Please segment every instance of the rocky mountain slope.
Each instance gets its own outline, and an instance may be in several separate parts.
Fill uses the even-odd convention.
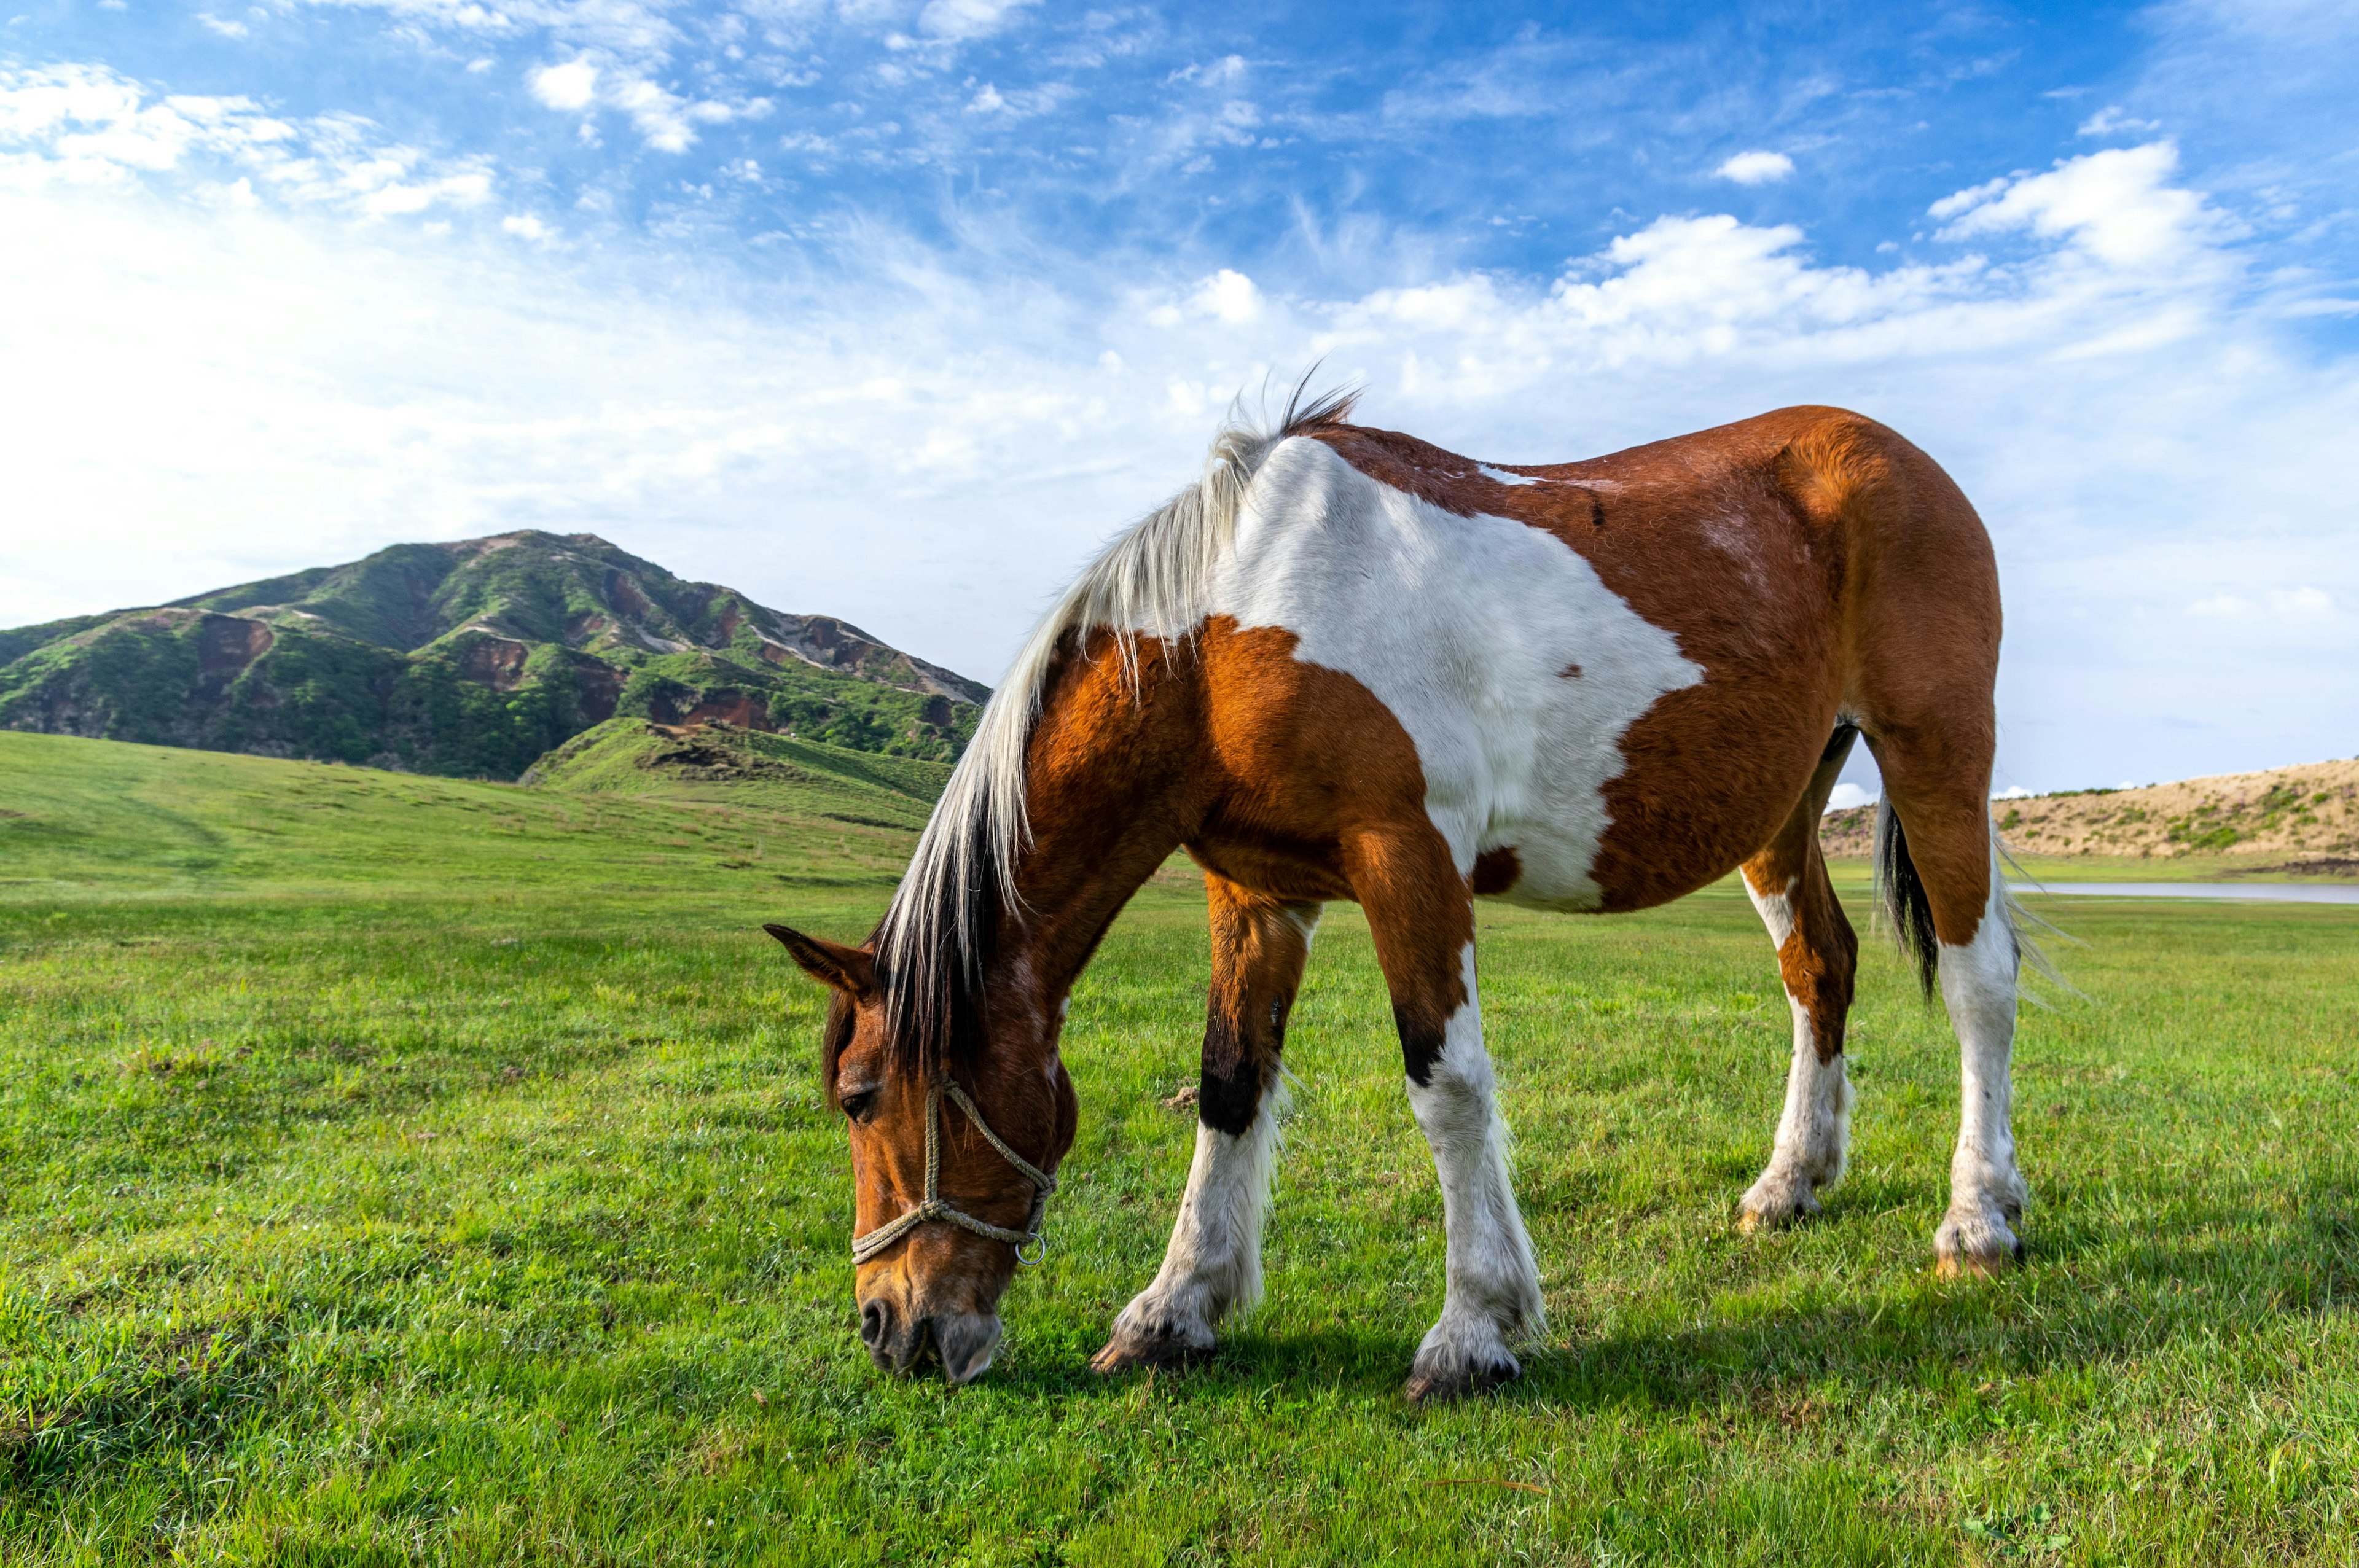
[[[357,763],[433,773],[513,779],[544,752],[616,715],[673,725],[715,720],[863,752],[948,762],[971,735],[986,687],[896,649],[834,618],[780,613],[723,586],[688,582],[593,535],[520,532],[452,544],[396,546],[357,561],[201,594],[171,603],[0,632],[0,728]]]
[[[2090,790],[1994,801],[1991,806],[2003,840],[2017,852],[2033,855],[2164,859],[2223,854],[2285,857],[2289,870],[2359,869],[2359,760],[2329,762],[2119,790]],[[1869,854],[1875,806],[1829,813],[1821,824],[1821,840],[1829,857],[1865,858]]]

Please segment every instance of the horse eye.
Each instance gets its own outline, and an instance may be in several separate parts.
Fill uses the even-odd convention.
[[[875,1089],[860,1089],[844,1096],[840,1100],[840,1108],[849,1119],[857,1122],[866,1122],[877,1098]]]

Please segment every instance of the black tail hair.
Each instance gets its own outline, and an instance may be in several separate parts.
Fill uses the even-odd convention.
[[[1935,990],[1939,956],[1939,940],[1926,888],[1909,853],[1903,826],[1887,799],[1878,803],[1875,830],[1875,881],[1877,896],[1886,919],[1904,957],[1915,962],[1924,997],[1930,1001]]]

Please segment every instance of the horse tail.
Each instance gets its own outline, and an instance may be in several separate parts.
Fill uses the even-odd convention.
[[[1874,858],[1876,903],[1902,954],[1917,968],[1922,990],[1929,1001],[1935,990],[1939,961],[1939,944],[1926,887],[1908,852],[1905,831],[1888,799],[1877,804]],[[1991,835],[1992,908],[2006,922],[2017,961],[2069,995],[2086,1000],[2029,932],[2033,927],[2076,946],[2081,939],[2022,906],[2006,877],[2009,868],[2023,875],[1993,826]],[[2027,999],[2043,1007],[2049,1004],[2034,991]]]
[[[1874,861],[1876,902],[1904,957],[1914,963],[1924,996],[1930,1000],[1934,991],[1939,960],[1939,942],[1927,888],[1908,851],[1905,830],[1887,796],[1877,803]]]

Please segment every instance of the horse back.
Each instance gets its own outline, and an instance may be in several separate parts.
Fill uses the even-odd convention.
[[[1277,628],[1293,636],[1295,659],[1347,675],[1370,690],[1414,744],[1430,815],[1480,891],[1550,907],[1619,910],[1658,904],[1723,876],[1773,837],[1800,797],[1837,722],[1988,724],[1998,632],[1997,578],[1986,535],[1965,498],[1930,459],[1884,426],[1837,408],[1799,407],[1575,463],[1489,466],[1397,433],[1338,426],[1272,454],[1217,613],[1242,628]],[[1316,747],[1304,746],[1295,765],[1316,769]]]

